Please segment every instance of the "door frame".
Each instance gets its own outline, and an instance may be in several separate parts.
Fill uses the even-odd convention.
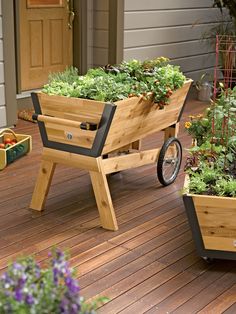
[[[16,8],[18,0],[2,0],[2,17],[4,46],[3,44],[4,61],[5,95],[5,100],[7,119],[7,125],[11,126],[16,124],[17,120],[17,101],[16,96],[21,92],[19,87],[19,73],[20,69],[19,60],[19,51],[17,48],[17,37],[19,17],[17,15]],[[75,22],[74,20],[75,25],[73,33],[73,65],[77,67],[81,74],[86,72],[89,66],[89,61],[87,57],[88,38],[87,25],[88,5],[86,0],[74,0]]]
[[[14,25],[14,9],[13,0],[3,1],[5,0],[1,1],[2,7],[2,22],[3,44],[3,54],[4,72],[5,94],[5,101],[6,111],[7,125],[10,126],[15,125],[17,118],[17,113],[16,90],[16,77],[15,58]]]

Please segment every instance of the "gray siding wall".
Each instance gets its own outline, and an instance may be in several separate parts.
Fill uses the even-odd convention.
[[[2,13],[1,4],[2,0],[0,0],[0,127],[2,127],[6,126],[7,122],[6,121],[6,115],[5,96],[4,75],[4,71],[3,54],[3,44],[2,25]]]
[[[204,72],[208,72],[212,73],[215,62],[214,48],[209,45],[207,41],[202,40],[203,34],[219,20],[220,14],[218,8],[212,8],[213,0],[144,0],[125,0],[124,35],[124,59],[127,60],[134,58],[142,60],[162,56],[169,57],[176,64],[180,65],[182,70],[187,76],[197,80]]]
[[[95,0],[93,4],[93,12],[94,16],[93,25],[93,63],[94,67],[104,65],[108,63],[108,45],[109,31],[108,33],[109,27],[109,0]]]

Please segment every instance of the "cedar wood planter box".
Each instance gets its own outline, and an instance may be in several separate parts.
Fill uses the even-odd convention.
[[[170,103],[160,110],[155,103],[142,97],[131,97],[113,104],[90,100],[60,96],[52,96],[41,93],[33,93],[32,97],[35,111],[35,119],[37,119],[44,147],[41,166],[35,187],[30,207],[37,210],[42,210],[44,205],[56,164],[60,163],[88,170],[91,178],[102,226],[108,230],[118,230],[117,222],[106,177],[107,174],[127,169],[157,162],[161,149],[157,148],[144,151],[140,150],[137,144],[140,140],[148,135],[158,131],[165,130],[165,140],[171,137],[177,137],[178,125],[183,109],[187,94],[191,85],[192,81],[188,79],[182,87],[174,92],[170,98]],[[103,156],[131,146],[139,149],[133,152],[127,155],[103,158]],[[98,129],[93,131],[81,129],[81,122],[98,124]]]
[[[187,193],[183,195],[184,204],[196,247],[199,255],[205,258],[214,258],[231,259],[236,260],[236,198],[203,195],[191,194],[188,193],[188,186],[189,178],[186,174],[184,189]]]

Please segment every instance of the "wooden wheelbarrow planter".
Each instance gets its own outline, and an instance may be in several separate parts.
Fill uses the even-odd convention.
[[[84,169],[89,171],[98,208],[102,227],[111,230],[117,230],[118,228],[115,214],[107,181],[106,175],[114,172],[157,162],[161,149],[159,148],[143,151],[138,150],[126,155],[103,158],[112,152],[126,149],[132,145],[134,149],[138,141],[150,134],[161,130],[165,130],[165,139],[172,137],[177,137],[178,129],[178,123],[180,119],[187,94],[191,84],[191,80],[187,80],[183,86],[172,94],[169,105],[160,110],[157,105],[140,97],[134,97],[119,101],[114,104],[82,99],[59,96],[51,96],[41,93],[32,93],[32,97],[35,111],[34,119],[37,119],[43,143],[42,161],[35,187],[30,207],[36,210],[42,210],[47,196],[56,164],[59,163]],[[98,129],[93,131],[81,129],[81,121],[85,125],[98,125]],[[166,149],[174,151],[175,138],[164,145]],[[181,160],[177,163],[179,169]],[[163,181],[164,185],[171,183]],[[163,180],[161,170],[160,178]]]

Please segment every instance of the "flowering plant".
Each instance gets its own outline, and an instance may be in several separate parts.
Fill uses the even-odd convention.
[[[101,298],[90,304],[86,303],[80,295],[80,290],[78,282],[75,278],[75,274],[69,266],[65,253],[55,249],[51,254],[50,266],[44,269],[31,257],[24,258],[17,261],[8,267],[8,270],[0,278],[0,313],[5,313],[9,314],[13,313],[28,314],[46,314],[51,313],[55,314],[59,313],[72,314],[88,314],[94,313],[98,303],[106,301],[106,298]]]
[[[207,115],[200,114],[196,116],[191,115],[190,117],[189,115],[190,121],[185,122],[185,128],[188,133],[189,134],[196,140],[199,145],[200,145],[204,142],[204,138],[211,128],[211,124]]]

